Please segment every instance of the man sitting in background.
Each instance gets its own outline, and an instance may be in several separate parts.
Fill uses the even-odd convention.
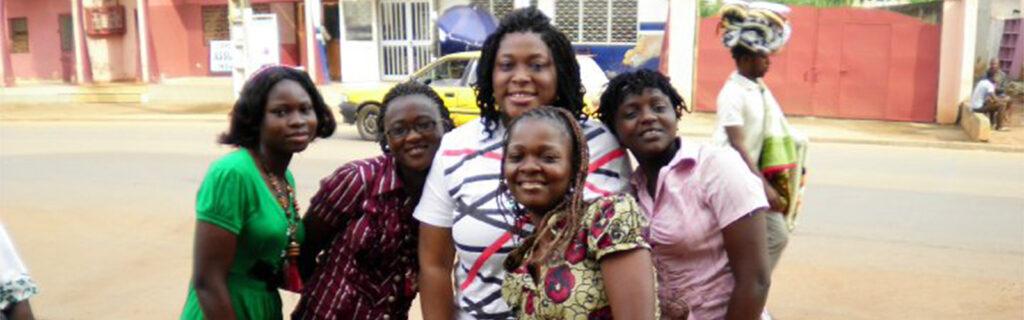
[[[997,91],[995,82],[996,70],[990,69],[986,72],[986,76],[981,79],[975,87],[970,101],[972,110],[977,113],[983,113],[987,115],[991,121],[992,125],[995,130],[1002,130],[1003,127],[1006,108],[1008,104],[1008,100],[1001,96],[1002,94],[1001,90]]]

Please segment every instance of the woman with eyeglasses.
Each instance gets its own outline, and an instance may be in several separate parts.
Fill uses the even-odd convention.
[[[303,244],[299,264],[307,284],[292,319],[405,319],[417,292],[418,262],[416,258],[418,222],[411,215],[418,201],[430,167],[443,135],[452,128],[452,122],[441,98],[428,86],[413,81],[396,86],[387,93],[383,101],[382,117],[377,118],[378,138],[383,154],[377,157],[350,162],[322,180],[320,189],[311,201],[310,208],[303,221],[306,229],[306,240]]]

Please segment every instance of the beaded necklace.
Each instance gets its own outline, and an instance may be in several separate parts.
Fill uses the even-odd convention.
[[[296,237],[299,220],[298,214],[299,210],[295,197],[294,189],[286,181],[282,187],[280,178],[271,172],[267,167],[265,162],[260,157],[260,162],[263,170],[267,176],[274,191],[274,195],[278,203],[284,211],[285,219],[288,225],[286,232],[288,239],[288,244],[286,248],[282,253],[282,257],[285,263],[283,267],[284,272],[284,289],[295,292],[300,292],[302,289],[302,284],[297,269],[297,260],[301,251],[298,243]]]

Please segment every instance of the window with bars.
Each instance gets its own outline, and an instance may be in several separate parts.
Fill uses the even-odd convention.
[[[228,7],[225,5],[215,5],[213,6],[202,6],[201,9],[204,34],[204,40],[228,40],[230,35],[229,29],[228,12]],[[270,5],[266,3],[252,4],[253,13],[271,13]]]
[[[514,6],[514,0],[472,0],[471,5],[484,10],[492,13],[499,21],[504,18],[507,14],[513,10]]]
[[[29,42],[27,18],[21,17],[17,18],[9,18],[9,24],[11,47],[11,53],[29,53]]]
[[[564,0],[555,2],[555,16],[554,23],[572,42],[622,43],[635,43],[637,38],[637,0]]]

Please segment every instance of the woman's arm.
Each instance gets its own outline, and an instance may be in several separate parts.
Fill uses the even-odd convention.
[[[15,303],[11,306],[5,311],[0,310],[0,312],[7,312],[7,314],[11,320],[34,320],[35,318],[33,314],[29,300],[24,300]],[[2,314],[0,314],[0,318],[3,318]]]
[[[308,214],[303,218],[303,222],[305,229],[305,237],[301,247],[299,261],[298,259],[300,273],[304,282],[309,280],[317,263],[316,259],[320,253],[327,245],[335,233],[328,223],[313,215]]]
[[[764,215],[764,210],[758,210],[750,216],[738,219],[723,229],[724,244],[735,283],[729,303],[725,319],[731,320],[742,319],[747,320],[758,319],[764,308],[770,285],[766,238],[766,227]]]
[[[740,155],[747,167],[754,175],[758,177],[763,186],[765,195],[771,207],[779,210],[783,210],[779,197],[778,191],[771,185],[757,167],[758,161],[755,157],[759,157],[761,155],[749,155],[743,146],[745,142],[744,139],[744,128],[741,126],[726,126],[725,131],[729,141],[729,145]]]
[[[345,230],[349,222],[359,216],[367,187],[364,178],[364,173],[358,162],[351,162],[337,169],[335,172],[321,180],[319,189],[310,201],[310,206],[303,219],[305,230],[305,236],[300,250],[299,265],[300,272],[304,281],[308,281],[317,265],[317,258],[339,232]],[[378,172],[369,172],[370,176],[382,174]]]
[[[600,261],[601,271],[605,284],[605,288],[611,307],[614,319],[648,319],[653,320],[655,315],[655,293],[653,268],[650,251],[646,249],[638,248],[633,250],[617,252],[609,254]]]
[[[192,281],[204,318],[211,319],[237,319],[231,300],[226,281],[236,248],[237,239],[236,235],[227,230],[210,223],[198,220],[196,229],[194,250],[193,277]]]
[[[420,222],[418,251],[420,267],[419,285],[422,313],[424,320],[449,320],[454,318],[454,295],[451,275],[453,269],[455,253],[452,236],[450,228],[436,227]]]

